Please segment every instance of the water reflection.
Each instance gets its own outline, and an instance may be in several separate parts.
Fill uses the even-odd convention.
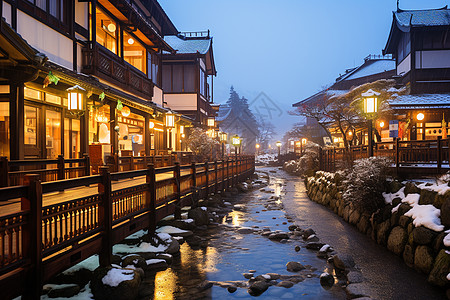
[[[166,270],[157,273],[155,277],[155,284],[154,299],[169,300],[174,299],[174,294],[177,288],[177,284],[178,278],[177,274],[170,268]]]

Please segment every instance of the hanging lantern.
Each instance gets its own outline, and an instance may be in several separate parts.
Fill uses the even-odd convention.
[[[213,117],[209,117],[207,121],[207,126],[210,127],[215,127],[215,118]]]
[[[72,87],[67,89],[68,95],[68,109],[71,111],[75,112],[79,112],[83,111],[83,96],[86,92],[86,90],[78,85],[76,85]]]
[[[123,106],[122,110],[121,111],[122,116],[124,117],[128,117],[130,114],[130,108],[126,106]]]
[[[236,135],[232,137],[232,145],[235,147],[239,147],[241,143],[241,140],[239,136],[237,135]]]
[[[366,92],[361,94],[364,100],[364,112],[367,114],[377,113],[378,103],[378,95],[379,97],[380,93],[376,92],[371,89],[370,89]]]
[[[175,125],[175,114],[170,110],[166,113],[165,120],[165,124],[167,128],[173,128]]]

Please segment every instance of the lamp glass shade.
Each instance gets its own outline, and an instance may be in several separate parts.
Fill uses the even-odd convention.
[[[208,118],[207,122],[207,126],[210,127],[215,127],[215,118],[211,117],[213,118]]]
[[[377,111],[377,97],[367,97],[365,98],[364,99],[364,112],[367,113],[376,113]]]
[[[81,87],[77,85],[76,85],[72,87],[67,89],[68,95],[68,109],[71,110],[79,111],[83,110],[83,94],[87,91]]]
[[[149,128],[152,129],[155,127],[155,123],[151,121],[149,123]]]
[[[281,147],[282,143],[278,141],[277,143],[276,141],[276,146],[279,147]]]
[[[172,113],[168,112],[166,115],[165,119],[166,121],[166,127],[171,128],[175,127],[174,126],[174,121],[175,115]]]
[[[180,133],[183,134],[184,134],[184,127],[182,124],[180,127]]]
[[[422,121],[424,118],[424,114],[422,113],[418,113],[417,116],[417,120]]]
[[[236,147],[239,147],[241,143],[241,140],[239,136],[233,136],[232,141],[232,145]]]

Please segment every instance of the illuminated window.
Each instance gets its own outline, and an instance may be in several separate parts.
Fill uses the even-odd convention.
[[[9,146],[10,134],[9,130],[10,126],[9,107],[9,103],[7,102],[0,102],[0,156],[5,156],[9,158],[10,156]]]
[[[145,73],[146,67],[146,49],[132,36],[124,31],[123,37],[124,53],[124,60],[126,61],[141,71]]]
[[[41,100],[42,100],[42,92],[26,87],[24,87],[24,95],[26,99]]]
[[[46,110],[46,150],[48,159],[53,159],[57,158],[57,156],[61,154],[61,116],[60,112],[55,111],[51,110]]]
[[[54,95],[46,93],[45,96],[45,101],[51,103],[61,105],[61,97]]]
[[[114,21],[104,13],[98,9],[96,11],[96,40],[99,44],[103,46],[112,52],[117,54],[117,49],[118,27],[116,22]]]

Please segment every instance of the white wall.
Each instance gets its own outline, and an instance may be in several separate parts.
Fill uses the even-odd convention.
[[[73,69],[73,46],[72,41],[68,38],[42,23],[31,17],[23,12],[18,10],[17,13],[17,32],[31,45],[39,51],[47,55],[49,60],[65,67],[69,69]]]
[[[152,101],[153,102],[161,106],[163,106],[163,90],[156,86],[154,86]]]
[[[75,20],[78,24],[86,29],[88,29],[89,24],[88,13],[88,4],[87,2],[83,2],[75,1]]]
[[[404,74],[405,74],[411,70],[411,54],[409,54],[397,67],[397,75]]]
[[[450,50],[430,50],[428,51],[416,51],[416,69],[422,69],[443,68],[450,68]]]
[[[3,2],[2,10],[2,17],[4,17],[7,23],[10,24],[11,24],[11,5],[5,2],[5,1],[1,1]]]
[[[197,110],[197,94],[164,94],[164,99],[167,103],[167,107],[168,107],[176,111],[179,110]]]

